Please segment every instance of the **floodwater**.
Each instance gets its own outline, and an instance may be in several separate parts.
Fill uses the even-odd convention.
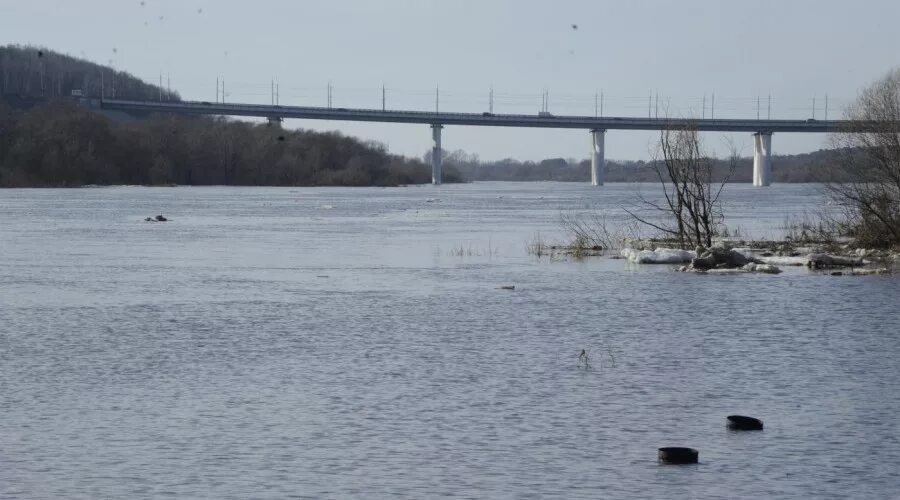
[[[698,275],[604,258],[577,261],[528,255],[526,245],[534,239],[563,240],[559,213],[599,209],[617,221],[640,189],[650,194],[656,186],[482,183],[400,188],[116,188],[0,190],[0,498],[15,498],[663,498],[896,498],[900,489],[900,279],[891,276],[835,277],[795,268],[779,275]],[[822,199],[814,185],[775,185],[764,189],[737,184],[726,189],[728,220],[746,235],[776,237],[786,216],[815,213]],[[699,466],[661,466],[656,461],[657,447],[690,446],[700,450]],[[763,432],[736,433],[725,430],[726,415],[749,414],[765,420]],[[578,368],[582,348],[590,355],[591,369]],[[173,219],[163,224],[141,221],[159,213]]]

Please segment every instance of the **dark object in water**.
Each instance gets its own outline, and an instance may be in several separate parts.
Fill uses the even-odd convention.
[[[515,286],[513,285],[504,285],[499,287],[501,288],[499,289],[508,290],[515,290]]]
[[[162,215],[157,215],[155,218],[155,220],[161,222],[168,221],[168,219]]]
[[[669,464],[694,464],[698,463],[699,453],[697,449],[682,447],[664,447],[658,449],[658,459],[660,463]]]
[[[727,425],[728,429],[741,431],[746,430],[763,430],[763,422],[760,420],[752,417],[737,415],[727,416]]]

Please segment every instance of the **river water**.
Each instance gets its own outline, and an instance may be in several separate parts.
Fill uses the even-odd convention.
[[[528,255],[526,245],[534,239],[561,240],[560,213],[597,209],[616,219],[646,185],[611,184],[597,190],[577,183],[479,183],[401,188],[116,188],[0,190],[0,498],[547,498],[897,498],[900,493],[900,341],[900,280],[895,277],[834,277],[795,268],[780,275],[697,275],[601,257],[579,261]],[[728,221],[747,235],[777,237],[786,216],[816,213],[822,202],[815,185],[775,185],[765,189],[737,184],[726,189]],[[699,466],[659,466],[655,450],[663,445],[699,448]],[[727,432],[724,417],[737,412],[765,420],[764,432]],[[591,370],[577,367],[582,348],[591,356]],[[173,219],[166,223],[141,222],[158,213]]]

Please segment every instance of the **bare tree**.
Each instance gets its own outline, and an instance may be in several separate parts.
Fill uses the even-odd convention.
[[[573,238],[569,246],[575,253],[587,251],[616,250],[621,249],[631,239],[638,239],[640,231],[636,222],[632,220],[627,221],[623,226],[609,220],[607,213],[601,212],[561,212],[560,217],[561,225]]]
[[[659,231],[676,242],[682,248],[693,248],[697,246],[711,247],[713,237],[720,232],[724,218],[720,198],[725,184],[733,173],[738,157],[732,146],[728,172],[720,182],[713,183],[713,168],[715,161],[703,148],[699,133],[695,127],[683,128],[670,127],[661,131],[655,157],[651,164],[663,189],[664,204],[642,197],[641,203],[661,213],[662,217],[653,219],[625,210],[637,221]]]
[[[846,233],[855,238],[857,244],[872,247],[900,246],[900,69],[896,69],[861,92],[858,98],[845,112],[849,125],[831,136],[832,143],[840,153],[826,188],[834,202],[842,209]]]

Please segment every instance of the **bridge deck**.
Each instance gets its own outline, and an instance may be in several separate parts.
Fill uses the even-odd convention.
[[[831,132],[849,125],[847,121],[826,120],[708,119],[610,117],[572,116],[551,116],[475,113],[455,113],[390,110],[333,108],[198,102],[173,102],[110,100],[101,100],[100,108],[113,110],[189,114],[328,120],[483,126],[592,129],[615,130],[659,130],[667,128],[691,126],[701,131],[786,132]]]

